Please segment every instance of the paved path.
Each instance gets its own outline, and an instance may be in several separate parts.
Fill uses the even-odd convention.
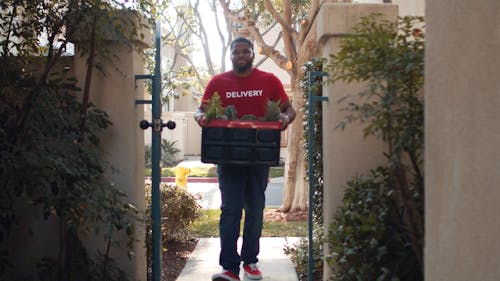
[[[291,237],[286,238],[282,237],[277,238],[273,237],[264,237],[260,239],[261,247],[261,251],[259,255],[259,266],[263,274],[263,281],[298,281],[294,267],[288,256],[284,255],[283,248],[286,244],[292,245],[301,238]],[[178,281],[210,281],[212,275],[221,271],[221,268],[218,263],[219,247],[219,238],[201,238],[196,247],[177,280]],[[242,269],[239,276],[243,280],[250,280],[244,276]],[[241,246],[241,237],[239,243],[239,249]]]
[[[294,237],[263,237],[260,241],[259,267],[263,273],[263,277],[262,281],[298,281],[295,269],[289,257],[285,255],[283,249],[286,244],[291,246],[297,242],[300,238]],[[221,271],[221,268],[218,263],[220,247],[220,243],[219,238],[201,238],[198,242],[196,247],[176,281],[210,281],[212,275]],[[218,209],[221,203],[220,194],[217,182],[190,182],[188,177],[187,189],[190,193],[200,193],[202,198],[200,203],[204,209]],[[282,204],[283,178],[276,178],[271,179],[266,190],[266,207],[272,207],[277,208]],[[211,165],[202,163],[198,159],[183,161],[179,166],[189,167],[203,165]],[[245,277],[242,269],[239,277],[243,280],[251,280]],[[238,249],[241,249],[241,237],[238,242]]]

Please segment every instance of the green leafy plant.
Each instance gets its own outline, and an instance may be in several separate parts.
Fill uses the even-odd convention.
[[[280,105],[280,101],[274,101],[268,100],[266,104],[266,113],[263,119],[265,121],[278,121],[280,117],[281,112]]]
[[[313,169],[313,188],[314,192],[313,197],[314,204],[313,215],[314,224],[323,225],[323,143],[322,130],[321,130],[323,122],[322,117],[322,103],[316,103],[313,105],[315,109],[315,115],[310,117],[309,104],[309,94],[321,95],[322,91],[321,84],[316,81],[313,85],[309,85],[309,75],[314,71],[322,71],[323,65],[325,63],[325,59],[314,59],[304,64],[305,73],[304,77],[300,84],[304,100],[303,113],[303,137],[304,157],[306,160],[306,180],[309,180],[309,169]],[[308,123],[310,118],[314,118],[313,137],[312,141],[308,137]],[[308,167],[310,153],[312,153],[313,161],[313,167]],[[313,142],[314,150],[313,152],[308,151],[310,142]]]
[[[161,149],[162,149],[161,160],[161,164],[165,167],[169,167],[174,165],[178,162],[176,156],[181,150],[176,147],[176,145],[177,141],[171,141],[164,139],[162,139]]]
[[[401,17],[397,22],[377,21],[377,15],[362,18],[360,24],[353,29],[353,33],[343,39],[339,52],[330,55],[328,67],[331,82],[340,81],[348,82],[361,81],[369,83],[365,90],[355,95],[362,99],[358,102],[349,101],[349,94],[339,101],[343,103],[348,102],[344,110],[348,112],[347,116],[337,127],[343,128],[353,121],[365,124],[364,130],[365,136],[373,135],[387,143],[388,150],[384,154],[388,158],[387,173],[387,182],[388,190],[393,190],[395,204],[390,205],[397,209],[399,217],[398,237],[404,240],[405,248],[398,248],[390,254],[394,257],[388,267],[393,272],[400,256],[410,256],[416,262],[405,264],[410,267],[406,269],[414,279],[404,280],[421,280],[423,273],[423,246],[424,232],[423,195],[424,191],[423,178],[423,97],[422,90],[424,78],[424,44],[423,19],[419,17]],[[355,267],[360,275],[364,269]],[[366,264],[367,269],[377,264]],[[377,262],[371,258],[366,263]],[[343,267],[350,266],[346,262]]]
[[[225,112],[224,113],[226,117],[230,120],[236,120],[238,118],[237,115],[237,111],[234,105],[229,105],[225,108]]]
[[[107,128],[111,124],[106,114],[90,105],[87,113],[85,135],[81,133],[79,109],[81,105],[75,98],[73,84],[66,81],[62,84],[39,85],[37,95],[30,97],[30,92],[21,91],[22,87],[27,87],[27,82],[33,81],[26,76],[25,80],[18,80],[8,86],[9,90],[0,92],[0,98],[4,101],[0,117],[4,134],[0,140],[1,153],[4,160],[0,166],[0,179],[2,183],[1,208],[6,212],[2,217],[0,246],[7,257],[12,254],[8,249],[10,238],[23,231],[15,226],[20,218],[17,213],[30,213],[34,216],[45,219],[54,218],[60,222],[57,232],[61,235],[60,256],[52,269],[65,276],[77,275],[76,268],[62,265],[78,260],[87,260],[86,251],[77,251],[71,247],[79,244],[77,242],[99,232],[106,244],[118,246],[115,233],[124,231],[130,235],[129,244],[121,246],[129,250],[133,239],[136,209],[127,202],[125,194],[114,186],[104,173],[109,167],[102,158],[103,152],[98,148],[99,140],[97,133]],[[18,102],[30,98],[38,105],[30,109],[23,123],[13,122],[19,109]],[[3,273],[6,279],[17,270],[5,263]],[[106,259],[110,262],[109,247],[102,251]]]
[[[146,168],[150,170],[152,166],[152,149],[151,145],[145,145],[144,154],[145,152],[145,168]],[[148,174],[148,171],[146,171],[146,174]],[[149,174],[151,174],[150,171]]]
[[[176,146],[177,141],[170,141],[162,138],[161,149],[161,157],[160,162],[163,167],[170,167],[176,164],[178,161],[176,155],[181,151]],[[145,145],[145,168],[151,168],[152,162],[152,150],[150,145]]]
[[[308,237],[304,237],[306,238],[301,238],[298,242],[292,245],[285,245],[284,250],[285,254],[290,256],[291,260],[300,279],[301,280],[308,280],[309,268],[309,242]],[[313,280],[322,280],[323,270],[323,230],[322,226],[315,224],[313,231]]]
[[[396,193],[390,186],[390,174],[388,168],[379,168],[366,175],[361,175],[348,182],[341,205],[338,209],[333,222],[329,228],[328,240],[331,251],[331,255],[327,259],[328,263],[335,270],[331,280],[339,281],[348,280],[422,280],[422,273],[415,265],[417,261],[406,241],[405,235],[401,228],[398,210],[395,199]]]
[[[207,123],[211,120],[217,119],[222,120],[238,120],[236,108],[232,105],[228,105],[227,107],[223,107],[219,94],[216,91],[209,101],[205,110],[205,119]],[[280,106],[280,101],[273,101],[269,100],[266,104],[266,113],[262,118],[258,118],[252,114],[247,114],[242,116],[239,120],[250,120],[273,121],[279,121],[281,111]]]
[[[244,115],[239,119],[244,120],[257,120],[257,117],[255,115],[251,114],[248,114]]]
[[[300,84],[305,103],[302,111],[304,112],[303,122],[304,126],[304,133],[303,137],[304,143],[304,159],[309,160],[309,141],[314,142],[315,150],[313,154],[313,167],[306,166],[306,179],[308,180],[309,169],[313,169],[313,181],[314,185],[311,189],[314,191],[313,198],[314,205],[313,214],[313,239],[314,273],[313,280],[321,280],[322,276],[323,260],[323,236],[322,232],[323,218],[323,156],[322,150],[323,145],[322,138],[322,132],[321,103],[315,103],[315,116],[310,116],[308,98],[311,92],[316,95],[321,94],[321,88],[318,87],[318,82],[314,85],[309,85],[308,76],[312,71],[321,71],[325,59],[315,59],[304,64],[305,73],[304,78]],[[309,249],[308,238],[303,238],[298,244],[285,246],[285,253],[290,256],[298,275],[299,275],[302,281],[308,278]],[[314,129],[314,139],[308,140],[308,128],[307,126],[309,118],[314,118],[315,125]],[[314,87],[312,90],[310,86]]]
[[[224,108],[221,103],[221,100],[219,95],[216,91],[209,101],[207,105],[205,114],[205,118],[207,122],[211,122],[209,120],[220,119],[224,116]]]
[[[188,192],[185,188],[181,188],[175,185],[161,183],[160,188],[160,205],[162,217],[161,220],[162,244],[165,250],[169,250],[166,246],[167,242],[174,241],[186,241],[193,238],[189,228],[192,223],[202,216],[201,207],[198,203],[199,195],[194,195]],[[146,204],[146,240],[148,268],[151,268],[152,262],[152,233],[151,210],[151,183],[147,182],[145,186],[146,192],[145,196]]]
[[[107,114],[93,105],[90,99],[91,77],[94,70],[99,69],[105,75],[105,66],[113,66],[114,55],[102,46],[106,34],[112,33],[116,42],[133,46],[132,36],[139,36],[140,25],[133,22],[140,13],[131,13],[132,17],[123,17],[115,8],[120,7],[119,1],[29,1],[8,0],[0,2],[0,98],[0,178],[1,186],[0,207],[0,280],[128,280],[121,269],[117,268],[111,255],[111,251],[134,255],[132,246],[136,224],[140,223],[137,210],[128,201],[125,194],[107,177],[112,168],[103,158],[104,152],[100,149],[99,135],[112,125]],[[23,251],[17,251],[12,248],[12,241],[21,236],[35,240],[40,237],[31,229],[26,230],[32,220],[37,220],[37,227],[54,228],[52,222],[56,222],[58,226],[51,234],[59,238],[52,253],[43,253],[55,258],[33,256]],[[77,88],[76,79],[71,77],[66,68],[68,44],[78,35],[88,37],[80,41],[79,50],[89,55],[87,76],[82,78],[84,89]],[[11,260],[32,260],[33,268],[21,271]],[[84,240],[92,240],[105,246],[96,252],[85,249]],[[139,1],[138,10],[147,14],[146,1]],[[46,34],[47,43],[41,46],[39,37]]]
[[[164,241],[185,241],[186,239],[190,239],[189,226],[192,222],[201,216],[201,207],[198,203],[199,195],[194,195],[188,192],[185,188],[181,188],[173,184],[168,184],[162,183],[160,186],[160,199],[162,218],[162,236]],[[146,182],[146,196],[147,216],[148,224],[150,224],[151,198],[151,184]]]

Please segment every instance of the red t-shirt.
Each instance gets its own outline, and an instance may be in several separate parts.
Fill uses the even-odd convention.
[[[266,112],[266,105],[268,100],[276,101],[280,100],[280,105],[289,100],[280,80],[274,74],[262,71],[256,68],[254,68],[249,76],[245,77],[236,76],[232,71],[228,71],[213,77],[208,84],[202,98],[202,104],[207,103],[216,91],[220,95],[223,107],[230,105],[234,105],[240,119],[243,115],[252,114],[258,118],[263,117]]]

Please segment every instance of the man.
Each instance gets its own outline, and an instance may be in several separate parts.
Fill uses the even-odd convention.
[[[212,276],[212,281],[239,281],[240,263],[243,262],[244,273],[248,278],[256,280],[262,279],[262,274],[257,266],[259,250],[259,242],[261,234],[263,221],[263,212],[265,205],[265,195],[269,174],[269,167],[260,165],[218,165],[217,169],[222,202],[219,228],[221,245],[219,263],[222,267],[223,271]],[[269,100],[280,101],[280,117],[281,127],[284,131],[294,119],[296,114],[288,98],[281,82],[274,74],[265,72],[253,67],[254,53],[252,41],[241,37],[234,40],[230,46],[232,70],[213,77],[206,87],[200,107],[195,115],[195,119],[201,126],[207,104],[213,94],[217,92],[221,98],[222,106],[234,105],[239,118],[250,113],[258,118],[264,116],[266,111],[266,105]],[[243,233],[243,242],[241,250],[241,257],[238,253],[237,244],[240,231],[240,223],[242,216],[242,209],[246,210]]]

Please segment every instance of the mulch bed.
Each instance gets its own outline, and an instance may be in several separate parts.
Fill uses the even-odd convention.
[[[196,246],[199,239],[195,238],[185,242],[167,242],[165,246],[168,250],[163,252],[162,261],[162,271],[163,281],[175,281],[180,274],[189,257]]]

